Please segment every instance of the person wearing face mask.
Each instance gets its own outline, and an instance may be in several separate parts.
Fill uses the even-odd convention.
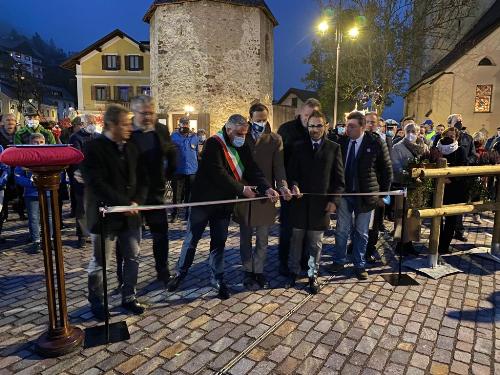
[[[68,174],[72,193],[74,194],[75,204],[74,212],[76,221],[76,234],[78,239],[77,246],[79,248],[85,248],[87,243],[90,239],[90,234],[87,227],[86,221],[85,202],[85,198],[84,194],[85,188],[84,182],[80,172],[81,163],[77,165],[73,165],[68,168]],[[83,153],[86,151],[86,144],[97,137],[96,128],[96,118],[92,115],[83,115],[80,119],[81,126],[80,130],[70,136],[69,140],[69,144]]]
[[[284,151],[284,162],[285,168],[288,172],[288,165],[294,150],[294,145],[298,142],[305,141],[310,138],[307,129],[307,121],[312,112],[316,110],[321,110],[321,104],[317,99],[309,98],[303,104],[300,108],[298,116],[293,120],[283,124],[279,128],[277,132],[282,138]],[[288,256],[290,248],[290,241],[292,234],[292,228],[290,222],[289,207],[289,203],[282,198],[280,208],[280,226],[279,251],[279,273],[283,276],[289,276],[288,267]],[[305,256],[302,264],[305,269],[307,266],[307,260]]]
[[[35,109],[30,107],[24,115],[25,121],[26,126],[21,128],[15,133],[14,140],[14,144],[29,144],[30,140],[30,135],[34,133],[39,133],[43,135],[45,139],[45,144],[56,144],[56,141],[52,132],[44,128],[40,124],[40,115]]]
[[[453,114],[448,117],[447,121],[450,127],[456,128],[458,132],[458,136],[456,139],[460,148],[464,149],[467,160],[468,165],[476,165],[478,160],[472,136],[466,133],[463,129],[464,128],[461,114]],[[456,228],[454,238],[460,241],[465,242],[469,239],[465,236],[465,231],[463,223],[463,215],[460,215],[457,220]],[[464,182],[471,181],[469,180],[465,179]]]
[[[338,144],[341,138],[341,137],[345,136],[345,124],[343,123],[337,123],[335,127],[336,128],[330,128],[328,131],[327,138],[332,141]]]
[[[205,129],[200,129],[197,131],[197,135],[199,139],[199,153],[201,153],[202,148],[204,145],[206,141],[207,137]]]
[[[177,156],[178,154],[177,167],[172,181],[173,199],[173,204],[187,202],[191,193],[191,189],[198,167],[199,145],[199,138],[197,134],[190,132],[189,117],[182,117],[179,121],[179,126],[177,131],[172,134],[172,141],[177,148]],[[176,222],[178,210],[174,208],[171,215],[171,222]],[[188,211],[186,210],[184,219],[187,220]]]
[[[416,159],[426,158],[429,153],[429,148],[421,138],[417,136],[418,128],[414,123],[409,123],[404,127],[405,136],[403,140],[394,145],[392,151],[391,158],[393,169],[393,176],[394,176],[392,188],[394,190],[405,188],[412,188],[412,186],[407,186],[406,180],[404,175],[409,163]],[[411,230],[405,231],[403,241],[403,251],[406,253],[417,254],[417,253],[413,246],[411,239],[417,239],[411,237],[410,234],[413,228],[409,229]]]
[[[236,204],[233,219],[240,224],[240,251],[244,273],[243,284],[247,289],[252,290],[260,288],[265,289],[269,288],[269,282],[263,272],[265,264],[270,226],[275,223],[276,211],[275,203],[269,201],[256,201]],[[250,149],[257,166],[262,170],[267,180],[288,200],[292,198],[287,184],[283,158],[283,144],[280,136],[272,132],[268,122],[269,110],[264,104],[258,103],[251,106],[249,112],[250,119],[249,124],[249,134],[246,138],[246,143]],[[253,232],[255,232],[255,250],[252,249],[252,242]]]
[[[238,197],[254,198],[258,195],[268,196],[272,201],[277,201],[279,194],[273,189],[256,163],[253,158],[251,149],[245,141],[250,128],[245,117],[235,114],[230,116],[223,128],[215,135],[207,139],[192,188],[190,202],[201,202],[234,199]],[[230,204],[195,206],[190,208],[186,234],[176,268],[176,275],[171,280],[168,286],[168,291],[175,291],[186,276],[189,269],[193,262],[198,243],[208,223],[210,227],[210,250],[209,261],[212,284],[217,291],[220,299],[229,299],[230,291],[224,280],[224,249],[228,234],[228,228],[234,205]]]
[[[345,188],[344,169],[340,145],[325,138],[326,122],[325,116],[320,111],[314,111],[308,120],[308,130],[310,137],[308,141],[297,143],[290,164],[288,178],[291,189],[295,196],[291,202],[291,219],[293,228],[289,261],[290,278],[288,284],[289,288],[295,286],[297,277],[301,274],[301,261],[305,240],[307,252],[308,262],[309,293],[317,294],[320,288],[317,280],[322,250],[324,232],[330,227],[330,215],[336,212],[341,200],[340,196],[328,196],[324,194],[336,194],[343,193]],[[300,190],[318,195],[302,195]]]
[[[465,148],[460,147],[458,140],[461,135],[455,126],[446,130],[437,145],[437,157],[441,157],[446,159],[449,166],[469,166]],[[455,177],[445,179],[445,187],[443,201],[443,205],[462,203],[468,202],[468,192],[464,187],[467,177]],[[456,233],[458,223],[461,218],[461,214],[456,216],[448,216],[442,218],[439,245],[438,250],[439,254],[447,254],[451,253],[450,248],[451,241]]]

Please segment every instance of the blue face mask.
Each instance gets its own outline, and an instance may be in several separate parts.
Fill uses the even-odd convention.
[[[338,135],[344,135],[345,133],[345,128],[343,127],[338,127],[336,128],[337,130]]]
[[[232,143],[234,146],[234,147],[238,148],[243,146],[245,142],[245,137],[243,137],[235,136],[232,142]]]
[[[390,137],[393,137],[394,136],[394,132],[392,131],[387,131],[386,135]]]

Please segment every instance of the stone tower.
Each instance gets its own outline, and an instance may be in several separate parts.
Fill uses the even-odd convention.
[[[158,112],[168,116],[170,126],[176,127],[178,118],[188,112],[194,121],[193,125],[207,130],[212,134],[220,129],[229,116],[235,112],[247,116],[249,106],[257,100],[267,105],[272,119],[273,77],[273,32],[277,22],[264,0],[157,0],[151,6],[143,19],[150,24],[151,84],[152,94],[156,99]]]

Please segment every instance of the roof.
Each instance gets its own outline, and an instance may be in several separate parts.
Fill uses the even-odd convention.
[[[123,38],[127,38],[136,44],[142,51],[149,50],[149,42],[140,42],[131,37],[119,29],[115,29],[115,30],[108,34],[91,45],[80,52],[75,54],[61,64],[61,67],[71,70],[73,70],[78,63],[80,59],[95,50],[100,50],[101,46],[105,44],[111,40],[116,37]]]
[[[462,38],[449,53],[440,60],[434,65],[414,84],[410,87],[409,91],[411,91],[422,84],[426,80],[435,75],[445,70],[462,57],[500,26],[500,0],[496,0],[493,4],[476,23]]]
[[[313,91],[295,88],[291,88],[286,91],[286,93],[276,102],[279,104],[283,102],[290,94],[295,94],[300,100],[304,102],[308,99],[311,98],[319,99],[319,96],[317,92]]]
[[[44,97],[47,97],[48,99],[61,100],[74,102],[75,101],[73,95],[71,95],[67,89],[63,87],[57,86],[48,85],[44,85]],[[53,96],[51,95],[51,91],[56,91],[61,92],[62,96]]]
[[[255,7],[260,8],[268,17],[272,21],[274,26],[278,26],[278,22],[264,0],[210,0],[212,1],[221,2],[240,6]],[[149,22],[157,7],[162,5],[179,3],[183,3],[189,1],[201,1],[199,0],[155,0],[150,7],[144,16],[142,21],[149,23]]]
[[[4,93],[6,96],[12,99],[15,99],[16,97],[16,90],[13,86],[8,83],[4,81],[0,81],[0,92]]]

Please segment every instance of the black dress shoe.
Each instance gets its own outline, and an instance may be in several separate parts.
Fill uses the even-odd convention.
[[[261,273],[256,273],[255,275],[254,273],[255,279],[260,288],[265,289],[269,289],[270,285],[268,281],[265,276]]]
[[[312,294],[317,294],[320,290],[320,286],[318,281],[316,277],[309,277],[309,293]]]
[[[167,285],[167,288],[169,292],[171,292],[176,291],[179,286],[181,282],[185,276],[181,274],[177,274],[172,278],[171,278]]]
[[[157,272],[157,280],[164,283],[167,287],[170,280],[170,275],[169,271],[166,270],[164,271]]]
[[[344,264],[337,263],[334,262],[328,267],[328,271],[335,274],[340,272],[344,270],[345,266]]]
[[[297,275],[292,273],[290,273],[289,276],[289,278],[286,284],[286,288],[292,288],[296,286]]]
[[[256,281],[253,273],[245,271],[244,273],[243,282],[244,287],[248,290],[255,290],[256,288]]]
[[[287,265],[281,264],[280,263],[279,270],[279,274],[286,277],[290,276],[290,272]]]
[[[95,303],[91,304],[91,311],[93,314],[96,320],[100,321],[104,321],[106,316],[106,312],[104,307],[102,304],[98,303]],[[109,315],[108,313],[108,317],[109,319]]]
[[[78,241],[77,248],[82,249],[84,249],[86,246],[86,239],[82,237],[78,239]]]
[[[368,274],[364,268],[354,268],[354,270],[355,274],[358,279],[359,280],[363,281],[368,279]]]
[[[41,246],[40,242],[36,242],[35,241],[29,250],[29,253],[32,254],[36,254],[40,253],[42,249]]]
[[[145,307],[136,300],[134,299],[133,301],[127,302],[122,302],[122,307],[132,313],[136,315],[140,315],[144,313],[145,309]]]
[[[225,281],[219,281],[218,284],[218,297],[222,300],[226,300],[230,298],[231,296],[230,290],[224,282]]]

